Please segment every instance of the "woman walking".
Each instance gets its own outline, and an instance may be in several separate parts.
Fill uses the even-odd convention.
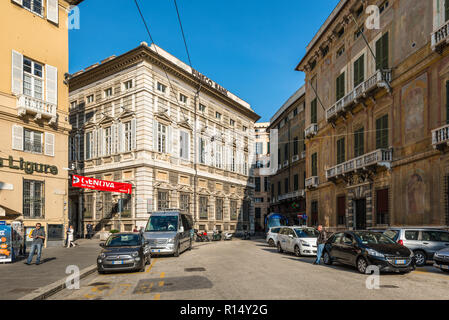
[[[71,247],[71,246],[75,247],[77,245],[74,242],[74,230],[72,225],[70,225],[69,229],[67,231],[68,239],[67,244],[67,248]]]

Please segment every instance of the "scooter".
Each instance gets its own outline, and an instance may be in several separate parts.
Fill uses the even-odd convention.
[[[243,240],[250,240],[250,238],[251,240],[250,235],[248,231],[245,231],[243,236]]]
[[[229,232],[226,232],[223,237],[223,240],[226,241],[231,241],[233,236],[233,234]]]
[[[213,232],[212,241],[221,241],[222,239],[222,231],[215,231]]]
[[[210,241],[205,232],[202,233],[198,231],[196,233],[196,241],[199,242],[203,242]]]

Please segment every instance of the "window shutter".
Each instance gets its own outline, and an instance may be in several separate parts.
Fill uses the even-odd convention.
[[[311,103],[311,123],[317,123],[317,99],[315,98]]]
[[[13,50],[12,53],[12,85],[11,90],[13,94],[19,95],[23,93],[23,55]]]
[[[58,72],[57,68],[49,65],[46,65],[46,101],[53,104],[57,104],[57,80],[58,76],[57,72]]]
[[[12,128],[12,149],[16,150],[23,151],[23,127],[17,125],[13,125]]]
[[[173,130],[171,126],[169,124],[167,127],[167,131],[166,148],[166,153],[170,154],[172,153],[173,139],[172,140],[173,134]]]
[[[382,123],[383,128],[382,141],[382,148],[388,148],[388,133],[389,135],[388,126],[388,115],[386,115],[382,118],[383,122],[383,125]]]
[[[388,33],[387,33],[382,36],[382,67],[383,69],[387,69],[388,68],[389,52],[389,44]]]
[[[117,143],[117,124],[112,124],[111,129],[111,154],[115,154],[117,151],[116,145]]]
[[[45,132],[45,149],[44,154],[48,156],[54,156],[55,154],[54,155],[55,136],[54,134]]]
[[[381,120],[380,118],[376,120],[376,149],[380,149],[381,147],[381,135],[382,133]]]
[[[118,122],[118,134],[117,149],[118,147],[117,153],[120,153],[124,152],[124,133],[123,128],[124,124],[120,122],[119,124]]]
[[[105,144],[103,140],[103,128],[99,128],[98,130],[97,137],[98,141],[97,150],[97,155],[98,157],[102,157],[104,154],[104,148]]]
[[[153,120],[153,150],[156,152],[158,152],[158,122],[155,120]]]
[[[132,150],[136,150],[137,148],[137,119],[132,119],[131,122],[131,136],[132,134],[131,140],[132,146]]]
[[[59,22],[59,15],[58,0],[47,0],[47,19],[52,22],[56,24],[60,23]]]

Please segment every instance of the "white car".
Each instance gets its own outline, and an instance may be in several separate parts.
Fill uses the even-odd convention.
[[[278,226],[280,227],[273,227],[269,228],[268,233],[267,231],[266,242],[270,245],[268,246],[274,247],[276,246],[278,235],[279,232],[282,227]]]
[[[319,233],[316,229],[309,227],[288,226],[290,227],[282,227],[277,237],[277,248],[279,253],[285,252],[289,252],[293,253],[297,256],[316,256],[317,250],[317,240]]]

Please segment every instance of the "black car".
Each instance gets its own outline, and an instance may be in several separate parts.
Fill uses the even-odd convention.
[[[109,271],[125,271],[132,270],[130,271],[138,270],[142,272],[145,271],[145,266],[151,262],[151,256],[149,242],[139,233],[133,233],[117,233],[110,236],[105,243],[101,243],[100,245],[103,249],[97,259],[97,267],[98,273],[102,274]]]
[[[380,233],[368,231],[349,231],[333,234],[326,243],[323,254],[324,263],[329,265],[335,262],[356,266],[359,272],[365,274],[368,266],[375,265],[379,267],[380,271],[404,273],[409,273],[415,269],[415,261],[413,252],[407,248],[394,242],[394,241]]]

